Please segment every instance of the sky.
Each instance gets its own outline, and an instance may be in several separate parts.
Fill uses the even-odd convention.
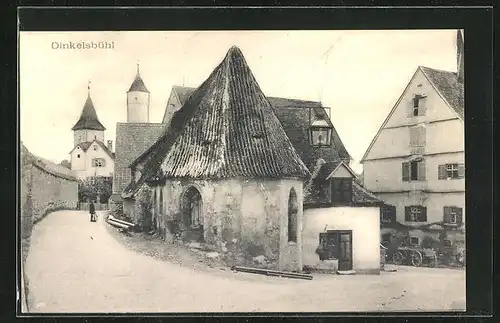
[[[21,32],[19,37],[20,95],[19,111],[21,140],[32,153],[55,162],[68,158],[73,146],[73,134],[71,129],[79,117],[88,93],[88,85],[100,121],[106,127],[105,140],[115,140],[116,122],[126,122],[126,92],[134,79],[138,61],[141,75],[151,95],[150,122],[161,122],[172,85],[198,87],[222,60],[230,47],[234,45],[239,47],[265,95],[317,101],[330,108],[331,119],[345,146],[354,160],[353,169],[359,173],[363,168],[358,163],[384,120],[401,94],[419,65],[456,72],[456,30],[443,30],[333,31],[156,31],[82,32]],[[115,44],[112,49],[59,49],[56,44],[71,42],[106,42]]]

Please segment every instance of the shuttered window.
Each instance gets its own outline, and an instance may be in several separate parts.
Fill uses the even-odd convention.
[[[411,102],[412,102],[411,106],[409,110],[409,117],[420,116],[421,116],[425,115],[426,111],[425,102],[425,95],[417,94],[412,98]]]
[[[405,162],[402,163],[402,179],[404,182],[407,181],[421,181],[426,180],[426,167],[425,160],[421,159],[417,161]]]
[[[438,179],[442,180],[451,179],[460,179],[465,177],[465,168],[464,164],[458,163],[451,163],[453,164],[448,164],[438,165]]]
[[[392,205],[384,204],[383,205],[381,208],[381,221],[384,222],[394,222],[396,219],[396,207]]]
[[[462,208],[453,206],[445,206],[443,209],[443,222],[447,224],[452,224],[460,226],[462,223]]]
[[[414,206],[405,206],[405,221],[410,222],[427,222],[427,208],[424,206],[416,205],[412,205]]]
[[[332,203],[337,205],[350,204],[352,201],[352,178],[333,178],[331,181],[332,188],[331,193],[332,191]]]

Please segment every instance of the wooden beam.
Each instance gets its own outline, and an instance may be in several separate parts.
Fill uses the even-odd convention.
[[[236,271],[243,272],[258,274],[263,274],[263,275],[279,277],[293,278],[311,280],[313,279],[313,275],[290,272],[281,271],[266,269],[254,268],[238,266],[233,266],[231,269]]]
[[[117,227],[128,230],[131,227],[126,225],[125,225],[110,219],[108,219],[107,222],[112,225],[116,227]]]
[[[128,222],[115,218],[114,218],[111,214],[108,219],[112,220],[119,223],[129,226],[136,226],[132,223]]]

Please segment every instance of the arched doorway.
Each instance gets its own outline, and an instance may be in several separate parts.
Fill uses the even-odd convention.
[[[191,186],[184,192],[182,200],[182,223],[186,228],[195,229],[202,227],[202,198],[200,193],[195,187]]]
[[[293,187],[290,191],[289,195],[288,204],[288,241],[291,242],[297,242],[297,224],[298,210],[298,206],[297,195]]]

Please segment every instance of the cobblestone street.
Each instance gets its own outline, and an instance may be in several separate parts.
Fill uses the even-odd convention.
[[[104,223],[104,214],[100,212],[99,223],[90,223],[87,212],[71,211],[60,211],[49,215],[35,226],[31,240],[30,252],[26,264],[26,272],[29,279],[29,294],[28,303],[30,312],[247,312],[272,312],[276,311],[291,312],[388,311],[441,311],[465,309],[465,270],[399,267],[397,272],[385,272],[378,276],[340,276],[315,275],[312,281],[270,277],[219,270],[196,270],[183,266],[158,260],[130,250],[118,242],[107,230]]]

